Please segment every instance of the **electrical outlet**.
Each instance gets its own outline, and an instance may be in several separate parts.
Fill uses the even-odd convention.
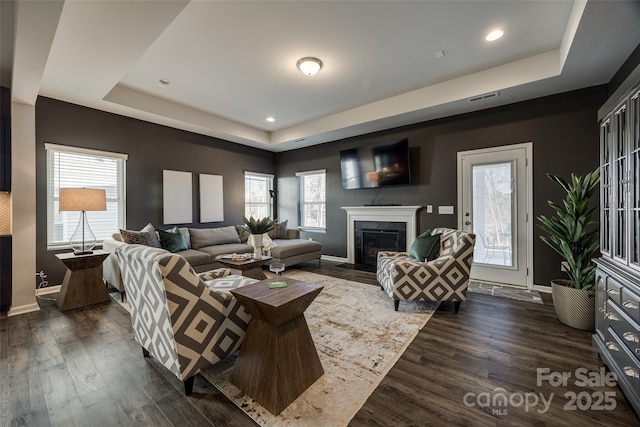
[[[441,214],[454,214],[454,207],[452,206],[439,206],[438,209],[438,213]]]
[[[427,205],[426,208],[426,213],[433,213],[433,206],[431,205]]]

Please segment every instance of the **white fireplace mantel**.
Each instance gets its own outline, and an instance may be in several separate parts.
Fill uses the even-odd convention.
[[[405,251],[409,249],[414,241],[417,234],[417,212],[423,206],[357,206],[353,207],[342,207],[347,213],[347,262],[353,264],[355,261],[355,221],[379,221],[402,222],[406,223],[406,246]]]

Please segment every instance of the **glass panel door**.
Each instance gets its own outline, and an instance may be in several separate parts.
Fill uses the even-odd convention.
[[[612,156],[611,137],[611,120],[607,119],[601,126],[601,147],[602,151],[601,156],[601,190],[601,245],[600,249],[603,254],[610,254],[611,250],[611,235],[610,231],[611,217],[611,199],[612,189],[611,185],[612,181],[611,156]]]
[[[512,161],[500,163],[472,166],[472,179],[473,229],[477,237],[474,253],[474,263],[513,267],[514,263],[513,231],[514,215],[513,185],[514,181]]]
[[[617,188],[616,192],[617,196],[615,203],[614,224],[615,230],[614,247],[614,251],[613,255],[626,263],[627,237],[627,212],[626,208],[628,171],[627,166],[627,138],[626,107],[623,107],[615,113],[614,131],[616,135],[615,159],[613,159],[615,163],[615,176],[614,181]]]
[[[630,245],[629,261],[630,265],[636,268],[640,268],[640,165],[640,91],[631,100],[630,135],[630,148],[629,165],[630,175],[627,179],[627,191],[629,195],[628,205],[630,210],[629,214],[630,220]]]

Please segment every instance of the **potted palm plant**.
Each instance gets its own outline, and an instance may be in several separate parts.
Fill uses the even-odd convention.
[[[263,237],[264,234],[274,229],[277,224],[277,220],[271,220],[268,216],[260,219],[255,219],[252,215],[248,218],[243,215],[242,219],[245,225],[244,228],[250,233],[249,240],[254,249],[254,258],[258,259],[262,257]]]
[[[593,330],[595,319],[595,265],[590,261],[599,248],[599,231],[598,222],[591,219],[597,207],[589,208],[589,201],[598,187],[599,179],[599,168],[583,176],[572,175],[569,183],[557,175],[547,174],[550,179],[561,187],[567,193],[561,204],[551,201],[547,202],[555,212],[553,217],[538,216],[539,227],[549,235],[540,237],[543,241],[561,255],[565,261],[565,269],[570,279],[552,279],[552,293],[555,311],[559,320],[566,325],[583,330]]]

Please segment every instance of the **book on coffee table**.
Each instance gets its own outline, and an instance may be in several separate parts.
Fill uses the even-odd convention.
[[[268,283],[268,287],[271,288],[283,288],[288,286],[286,282],[284,281],[275,281],[277,282],[272,282]]]

